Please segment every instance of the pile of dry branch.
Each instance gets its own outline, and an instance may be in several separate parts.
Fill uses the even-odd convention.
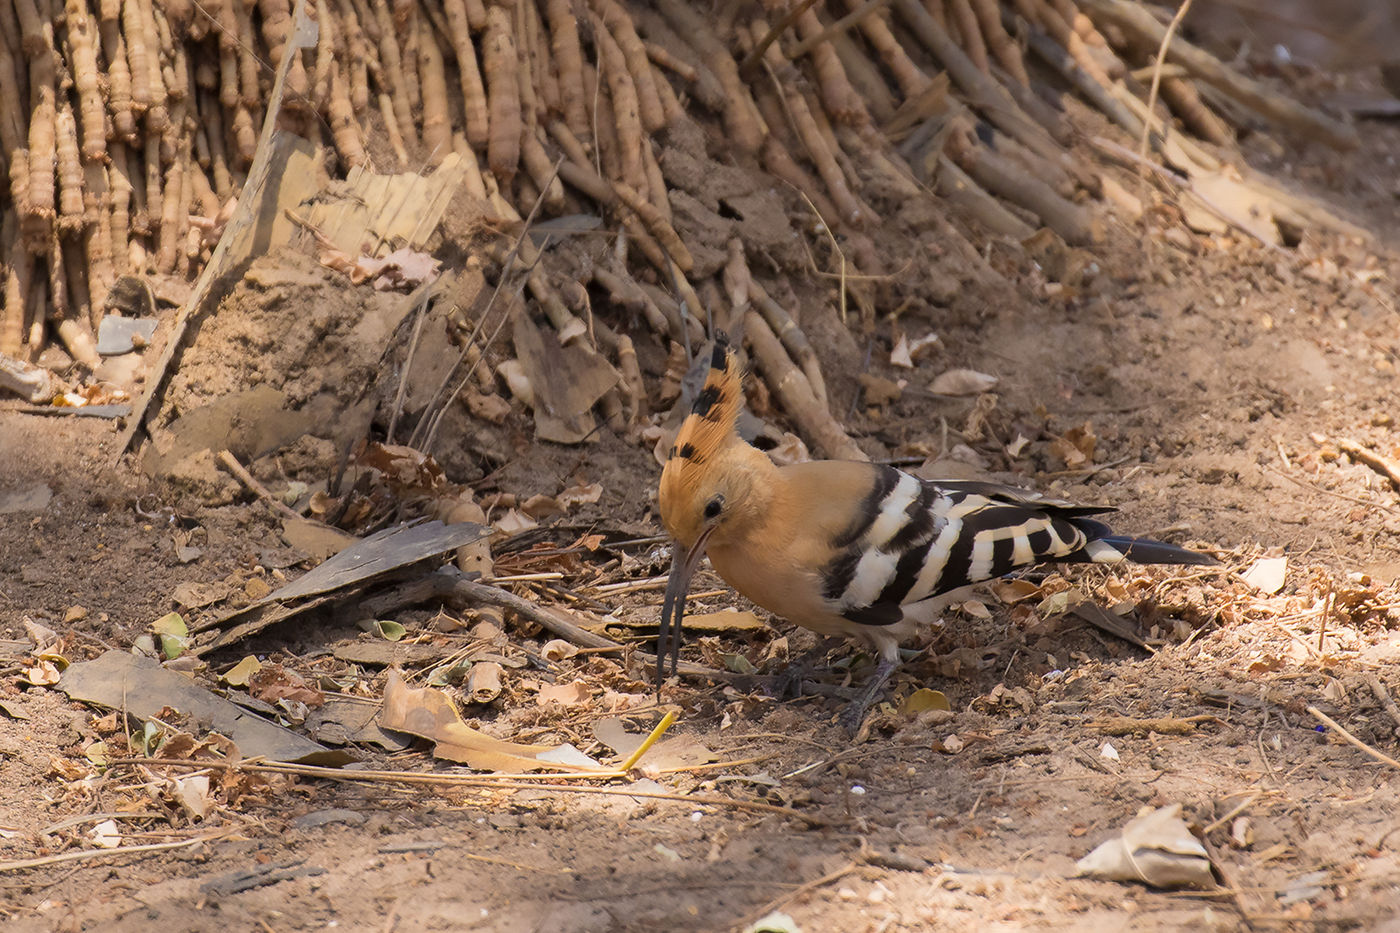
[[[1324,212],[1232,167],[1233,135],[1262,118],[1338,147],[1355,144],[1354,130],[1288,99],[1189,44],[1152,8],[1126,0],[794,0],[629,3],[623,0],[320,0],[306,9],[317,27],[315,42],[293,54],[279,116],[282,125],[326,144],[343,169],[377,160],[419,172],[454,153],[467,164],[466,186],[505,221],[518,220],[538,202],[542,216],[595,212],[627,236],[624,270],[599,270],[593,281],[671,340],[700,336],[699,308],[725,319],[745,314],[753,349],[786,347],[778,372],[764,371],[786,409],[825,400],[819,373],[798,325],[745,271],[743,243],[731,243],[731,260],[711,283],[692,282],[693,257],[672,222],[672,195],[657,158],[662,140],[680,123],[698,123],[723,136],[725,150],[740,165],[760,167],[809,203],[820,247],[868,324],[876,311],[867,284],[887,270],[870,234],[884,212],[913,198],[939,198],[948,209],[929,212],[951,251],[981,263],[969,239],[990,235],[1022,240],[1044,227],[1069,245],[1091,244],[1102,236],[1105,204],[1131,216],[1144,210],[1129,176],[1150,168],[1151,181],[1198,231],[1219,224],[1274,243],[1289,225],[1337,224]],[[0,0],[0,159],[10,183],[0,194],[3,289],[0,354],[33,359],[55,334],[79,362],[96,365],[92,334],[116,277],[126,274],[197,276],[253,160],[276,69],[294,32],[292,0]],[[572,283],[552,282],[543,266],[531,273],[529,290],[567,340],[577,326]],[[1074,127],[1061,103],[1073,95],[1108,119],[1090,141],[1103,156],[1095,167],[1068,150]],[[603,328],[600,344],[627,376],[630,342]],[[1167,68],[1151,68],[1165,45]]]

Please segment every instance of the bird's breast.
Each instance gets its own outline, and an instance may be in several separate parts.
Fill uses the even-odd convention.
[[[798,622],[827,612],[828,608],[823,600],[819,573],[778,550],[747,547],[711,546],[708,551],[713,568],[727,583],[755,604],[787,619]]]

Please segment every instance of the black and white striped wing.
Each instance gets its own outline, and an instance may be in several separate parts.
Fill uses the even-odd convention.
[[[926,481],[891,467],[881,467],[871,490],[851,524],[834,543],[838,554],[823,572],[824,596],[838,614],[861,624],[890,625],[903,619],[903,607],[975,583],[999,577],[1021,567],[1056,560],[1117,560],[1128,555],[1120,548],[1098,555],[1094,542],[1109,535],[1108,527],[1087,517],[1112,509],[1080,506],[1042,498],[1026,491],[986,483]]]

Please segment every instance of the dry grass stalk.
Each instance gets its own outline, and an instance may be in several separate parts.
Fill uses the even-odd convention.
[[[761,155],[765,170],[784,182],[794,191],[802,193],[812,201],[821,215],[832,220],[840,230],[847,228],[836,206],[821,189],[821,184],[795,161],[787,144],[776,131],[769,134],[765,140]],[[783,128],[788,123],[779,96],[780,92],[771,87],[756,90],[756,98],[760,110],[771,127]]]
[[[695,66],[681,59],[662,46],[654,42],[644,42],[645,52],[652,63],[676,74],[687,82],[695,82],[698,77],[698,72]]]
[[[742,152],[753,154],[758,152],[764,141],[765,132],[757,113],[757,109],[739,72],[739,67],[726,47],[713,32],[709,25],[686,0],[657,0],[657,6],[678,32],[692,47],[718,79],[724,94],[724,120],[729,141]]]
[[[682,272],[689,273],[694,265],[693,258],[683,242],[661,211],[641,197],[639,193],[623,182],[613,182],[613,188],[622,202],[636,214],[646,228],[666,250],[670,257]]]
[[[639,96],[622,49],[600,20],[594,18],[594,37],[600,75],[607,82],[613,118],[613,138],[616,142],[620,160],[621,178],[636,190],[646,189],[647,183],[641,152],[644,129],[640,114]],[[609,127],[599,126],[598,133],[602,137],[608,133]]]
[[[497,4],[487,8],[483,50],[484,75],[488,94],[490,121],[487,149],[487,162],[493,174],[503,183],[508,183],[515,175],[519,161],[522,125],[517,52],[514,41],[514,30],[509,11]]]
[[[413,116],[413,108],[410,100],[403,53],[397,39],[391,15],[385,0],[370,0],[372,6],[368,9],[375,27],[383,75],[388,83],[387,87],[381,86],[381,96],[387,93],[397,133],[405,143],[413,142],[416,146],[417,136]],[[369,20],[367,16],[364,21],[368,24]]]
[[[439,166],[451,151],[452,125],[448,102],[446,70],[442,53],[430,24],[424,19],[419,19],[417,49],[422,105],[421,132],[428,165]]]
[[[21,226],[26,248],[34,254],[48,252],[52,225],[55,219],[57,150],[57,117],[54,65],[51,50],[47,53],[38,55],[30,61],[30,80],[32,107],[28,140],[28,171],[22,184],[24,198],[15,202],[21,206]]]
[[[968,104],[977,110],[990,122],[1044,158],[1053,161],[1067,161],[1066,153],[1044,128],[1023,111],[1007,89],[980,70],[917,0],[892,0],[896,9],[917,38],[946,68],[953,82],[966,96]]]
[[[977,142],[970,133],[954,132],[949,139],[948,153],[979,185],[988,191],[1032,212],[1071,245],[1082,245],[1096,242],[1101,236],[1100,227],[1087,209],[1060,196],[1051,187],[1002,156]]]
[[[679,341],[683,339],[681,323],[677,307],[669,301],[664,307],[658,303],[631,278],[617,273],[603,266],[595,266],[590,272],[591,280],[607,291],[611,299],[622,307],[641,314],[651,329],[659,336]]]
[[[634,346],[629,337],[622,335],[618,337],[617,350],[618,369],[622,378],[621,386],[622,390],[623,413],[629,429],[635,429],[647,415],[647,399],[645,386]]]
[[[550,45],[557,74],[564,121],[577,137],[589,135],[589,121],[585,93],[582,52],[571,0],[546,0],[545,13],[550,26]]]
[[[745,76],[756,76],[760,66],[770,47],[805,13],[815,4],[818,0],[801,0],[790,8],[785,8],[773,0],[766,4],[769,11],[780,14],[779,19],[755,38],[752,48],[748,50],[740,67],[740,75]],[[731,3],[729,22],[722,23],[721,32],[728,33],[732,26],[732,14],[737,11],[738,4]]]
[[[968,0],[945,0],[950,17],[956,24],[959,36],[959,46],[978,69],[985,74],[990,74],[990,65],[980,24]]]
[[[851,191],[844,172],[804,96],[781,81],[776,70],[790,66],[775,46],[770,46],[765,56],[764,65],[777,92],[793,132],[801,142],[823,182],[832,201],[837,206],[837,214],[843,222],[859,225],[864,221],[864,207]],[[763,34],[767,28],[763,22],[756,20],[752,25],[755,36]]]
[[[890,119],[897,107],[895,92],[891,90],[879,68],[867,54],[864,47],[851,39],[849,35],[841,34],[831,38],[830,42],[840,60],[850,82],[862,99],[869,114],[876,123],[882,125]]]
[[[648,133],[656,132],[668,123],[656,86],[656,81],[646,48],[636,31],[630,16],[616,0],[591,0],[593,8],[602,24],[613,38],[625,62],[627,71],[636,90],[638,111],[642,127]]]
[[[86,254],[87,276],[94,316],[99,316],[106,305],[107,296],[117,277],[113,257],[112,227],[109,221],[110,201],[106,168],[98,162],[89,162],[84,165],[84,246]],[[99,321],[93,320],[94,328]]]
[[[25,344],[27,317],[27,301],[30,289],[29,277],[32,269],[33,260],[25,251],[14,250],[5,262],[3,288],[0,297],[3,302],[3,310],[0,314],[0,354],[20,359]],[[5,210],[0,222],[0,237],[7,243],[13,243],[19,237],[19,221],[17,211],[12,207]]]
[[[55,147],[59,197],[57,220],[58,229],[66,235],[80,230],[84,221],[83,196],[83,175],[79,149],[76,121],[71,107],[65,99],[58,109],[55,121]]]
[[[825,111],[835,120],[857,126],[867,126],[872,121],[861,98],[852,86],[838,55],[829,42],[821,41],[814,44],[806,54],[810,57]],[[801,13],[796,21],[798,31],[806,43],[824,34],[826,30],[815,11],[809,8]],[[769,53],[781,49],[781,43],[775,43],[769,47]],[[765,56],[769,62],[775,62],[778,58]]]
[[[1263,84],[1242,74],[1190,43],[1179,39],[1171,42],[1167,60],[1180,64],[1200,79],[1216,87],[1252,109],[1290,130],[1318,139],[1337,149],[1354,149],[1360,144],[1359,136],[1355,128],[1275,92]],[[1088,12],[1127,31],[1135,33],[1150,43],[1160,43],[1167,31],[1145,8],[1117,0],[1080,0]]]
[[[863,17],[858,26],[894,78],[902,94],[906,99],[916,96],[927,87],[931,79],[910,57],[905,49],[895,36],[882,14]]]
[[[1025,68],[1020,46],[1007,32],[1003,24],[1001,14],[997,0],[971,0],[971,5],[982,35],[994,57],[1020,87],[1029,87],[1030,80]]]

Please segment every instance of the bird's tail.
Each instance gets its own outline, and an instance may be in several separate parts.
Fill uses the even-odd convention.
[[[1076,560],[1099,563],[1115,563],[1126,559],[1143,564],[1215,565],[1220,562],[1209,555],[1152,539],[1118,535],[1092,536],[1077,554],[1067,556],[1065,560],[1072,561]]]

